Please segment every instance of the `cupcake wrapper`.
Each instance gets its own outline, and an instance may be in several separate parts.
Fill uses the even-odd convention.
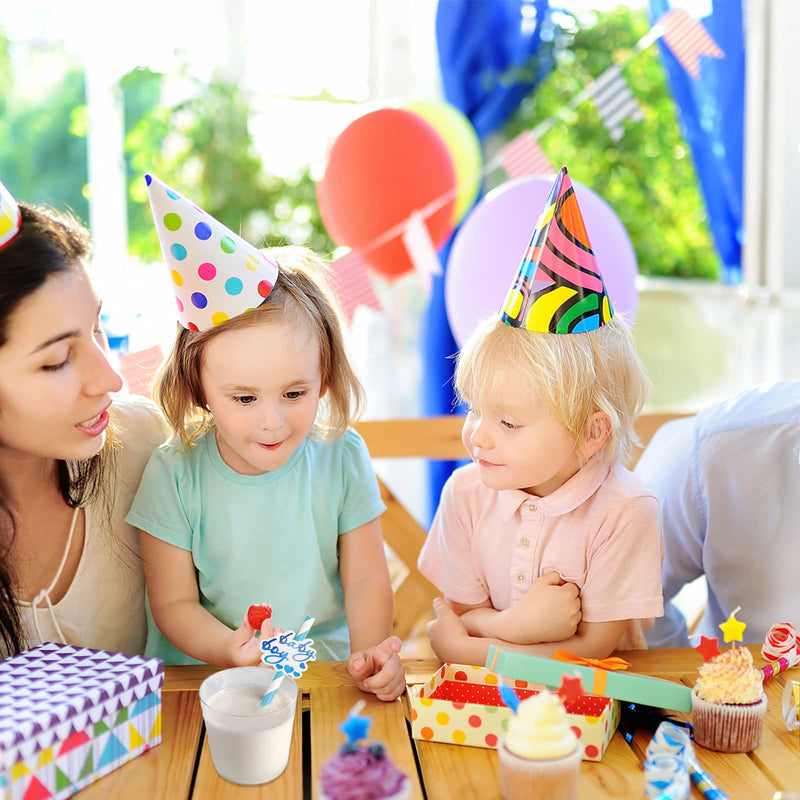
[[[582,758],[580,749],[576,749],[572,754],[558,759],[534,760],[522,758],[508,751],[502,743],[497,749],[500,761],[500,789],[503,800],[576,800],[578,796],[578,778]]]
[[[761,701],[743,705],[710,703],[700,698],[693,689],[692,696],[694,739],[696,743],[706,748],[725,753],[749,752],[755,749],[760,742],[763,729],[767,705],[766,695],[762,695]]]

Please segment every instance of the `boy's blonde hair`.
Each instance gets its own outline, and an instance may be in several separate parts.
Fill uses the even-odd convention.
[[[625,322],[617,315],[599,329],[584,333],[562,334],[539,333],[507,325],[496,316],[480,323],[458,354],[455,376],[456,389],[461,399],[479,405],[481,400],[502,398],[503,389],[502,380],[510,374],[521,386],[546,403],[550,411],[574,436],[582,462],[586,423],[594,412],[604,412],[610,422],[610,434],[596,457],[611,463],[628,463],[638,439],[633,427],[652,387],[643,365],[634,347],[631,334]]]
[[[322,387],[326,390],[321,402],[315,430],[319,436],[337,438],[353,425],[360,414],[364,401],[363,389],[347,357],[340,314],[325,277],[326,265],[311,251],[302,247],[281,247],[264,252],[279,265],[280,273],[273,289],[260,306],[207,330],[195,332],[180,327],[172,350],[155,381],[154,396],[173,430],[186,446],[190,446],[204,433],[213,428],[213,417],[207,409],[201,379],[206,343],[224,332],[268,323],[283,322],[309,325],[319,345]]]

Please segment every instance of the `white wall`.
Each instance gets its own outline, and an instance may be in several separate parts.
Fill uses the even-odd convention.
[[[800,4],[793,0],[747,0],[745,26],[747,37],[745,152],[745,174],[744,179],[746,240],[744,248],[743,263],[746,288],[754,295],[766,293],[776,301],[787,292],[800,294],[800,252],[796,242],[797,222],[800,217],[800,107],[797,101],[797,31],[800,26]]]

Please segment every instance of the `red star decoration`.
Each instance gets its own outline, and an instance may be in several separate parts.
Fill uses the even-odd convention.
[[[700,637],[701,640],[699,645],[693,649],[697,650],[703,657],[704,661],[709,661],[712,657],[720,654],[717,637],[710,638],[702,635]]]
[[[561,683],[557,693],[565,704],[569,704],[585,694],[580,676],[575,676],[563,675]]]

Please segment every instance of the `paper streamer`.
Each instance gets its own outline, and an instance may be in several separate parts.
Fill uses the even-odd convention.
[[[654,800],[685,800],[689,797],[690,789],[690,782],[686,765],[681,757],[669,754],[662,754],[647,758],[644,763],[645,779],[645,796]]]
[[[791,667],[800,661],[800,644],[798,640],[798,631],[789,623],[775,623],[767,632],[761,652],[764,659],[771,662],[777,661],[783,656],[788,662]]]
[[[800,729],[800,719],[798,718],[800,714],[800,681],[791,680],[786,682],[782,698],[782,713],[788,730],[793,731]]]
[[[682,762],[688,777],[707,800],[728,800],[728,796],[717,787],[709,775],[703,771],[697,760],[692,743],[687,730],[671,722],[665,721],[660,724],[646,750],[645,773],[648,783],[647,761],[658,756],[673,756]],[[646,796],[668,800],[673,798],[688,797],[688,795],[672,794],[667,792],[680,790],[681,782],[676,778],[674,784],[668,784],[664,793]],[[657,781],[659,773],[654,772]]]
[[[763,680],[764,682],[794,665],[786,657],[782,657],[777,660],[760,668],[760,670],[763,674]]]

